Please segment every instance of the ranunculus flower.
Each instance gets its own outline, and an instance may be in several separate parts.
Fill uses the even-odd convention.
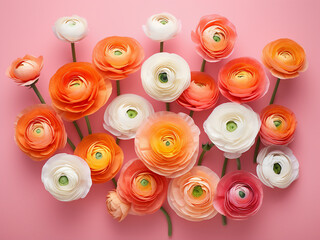
[[[261,126],[260,133],[261,140],[264,145],[285,145],[289,144],[293,140],[297,122],[294,113],[289,109],[283,106],[279,105],[270,105],[263,109],[260,115],[261,120],[262,124]]]
[[[299,163],[295,156],[294,156],[292,151],[288,147],[280,146],[270,146],[262,149],[259,153],[257,157],[257,174],[262,183],[269,187],[274,188],[274,187],[281,188],[286,188],[294,181],[298,178],[299,172]]]
[[[211,141],[221,150],[225,152],[225,157],[232,159],[238,158],[243,153],[250,149],[250,147],[254,144],[255,140],[260,128],[261,123],[258,114],[253,111],[249,106],[229,102],[220,105],[215,108],[203,125],[205,131]]]
[[[107,196],[106,201],[107,209],[109,213],[112,217],[120,222],[126,217],[129,212],[130,208],[130,204],[127,203],[121,200],[116,191],[110,191]]]
[[[208,168],[204,166],[197,166],[193,168],[192,167],[191,171],[177,178],[175,178],[170,182],[168,190],[168,202],[172,209],[181,217],[187,220],[192,221],[199,221],[208,220],[214,217],[217,213],[213,205],[213,200],[216,193],[216,188],[218,183],[220,179],[213,171]]]
[[[82,139],[82,140],[77,146],[74,152],[75,155],[79,156],[86,161],[90,168],[91,172],[91,176],[93,183],[101,183],[106,182],[112,179],[119,171],[122,165],[124,156],[122,151],[120,147],[116,143],[113,137],[105,133],[95,133],[87,136]]]
[[[158,112],[150,116],[140,127],[137,132],[135,140],[135,151],[138,156],[150,170],[160,175],[170,178],[174,178],[182,175],[189,171],[194,165],[197,159],[199,148],[199,138],[200,130],[195,124],[192,118],[183,113],[176,114],[175,112]]]
[[[83,198],[87,195],[91,187],[92,183],[90,173],[90,169],[86,162],[81,158],[77,156],[64,153],[60,153],[62,154],[57,154],[50,158],[45,164],[42,169],[41,179],[43,183],[46,190],[54,197],[58,200],[67,202]]]
[[[29,86],[33,84],[33,83],[37,81],[40,75],[40,72],[43,66],[43,58],[42,56],[38,57],[38,58],[31,55],[26,55],[22,58],[19,58],[13,61],[6,71],[6,75],[17,83],[22,86]]]
[[[263,196],[263,192],[262,185],[258,178],[254,175],[248,172],[242,171],[236,171],[227,174],[222,178],[218,184],[216,194],[214,200],[214,206],[217,211],[221,214],[229,218],[238,220],[242,220],[252,216],[257,213],[260,208],[262,204]]]
[[[165,53],[163,52],[161,53],[157,53],[148,58],[143,64],[141,70],[141,78],[143,87],[147,94],[151,97],[159,101],[166,102],[172,102],[179,98],[183,91],[189,87],[191,78],[190,69],[188,64],[183,58],[176,54]]]
[[[199,111],[206,110],[213,107],[217,102],[219,98],[219,91],[214,79],[210,75],[206,73],[197,71],[193,71],[191,74],[191,81],[190,85],[180,96],[177,100],[179,104],[188,109],[194,111]]]
[[[219,88],[222,95],[231,101],[239,103],[243,103],[252,101],[263,97],[268,90],[269,86],[269,80],[265,72],[263,67],[256,59],[247,57],[240,57],[242,58],[233,59],[223,66],[219,73]]]
[[[137,71],[140,69],[142,62],[144,58],[144,51],[142,47],[138,41],[130,37],[126,37],[112,36],[104,39],[97,43],[93,51],[93,63],[102,75],[112,80],[120,80],[128,77],[128,75]]]
[[[152,40],[161,42],[172,39],[173,38],[180,32],[181,28],[181,24],[180,20],[177,20],[172,14],[168,13],[164,12],[166,13],[155,14],[148,18],[146,25],[142,26],[144,33]]]
[[[193,42],[197,45],[196,50],[199,55],[204,59],[209,62],[216,62],[226,58],[230,56],[233,51],[235,42],[237,37],[235,26],[226,18],[222,16],[215,14],[207,15],[202,17],[197,27],[195,32],[192,31],[191,36]]]
[[[94,113],[100,109],[107,101],[111,94],[112,90],[112,86],[110,81],[102,77],[95,69],[92,64],[84,62],[72,62],[74,63],[69,63],[61,67],[52,77],[49,84],[49,91],[53,105],[59,114],[65,119],[71,121],[77,120],[83,117]]]
[[[76,15],[72,15],[74,16],[63,17],[59,18],[55,23],[54,28],[53,26],[53,31],[57,37],[58,38],[64,41],[66,41],[72,43],[77,42],[84,38],[87,34],[88,28],[86,19],[83,18]]]
[[[122,94],[114,99],[108,106],[105,112],[104,117],[104,122],[103,124],[104,128],[115,136],[120,139],[131,139],[135,137],[137,130],[144,120],[154,113],[154,110],[151,104],[144,98],[134,94]]]
[[[307,63],[306,56],[304,49],[297,43],[293,40],[284,38],[285,39],[279,39],[269,43],[264,47],[263,52],[262,59],[265,66],[270,70],[272,75],[278,78],[283,79],[287,79],[294,78],[299,76],[299,72],[302,72],[306,70],[308,65]]]
[[[65,147],[67,140],[67,136],[64,125],[62,120],[54,110],[54,109],[47,105],[43,104],[35,105],[24,110],[17,118],[15,126],[15,140],[20,149],[32,159],[36,161],[39,161],[47,159],[53,155],[57,150]]]
[[[117,193],[121,200],[129,204],[130,204],[130,209],[129,214],[138,215],[152,214],[160,209],[164,202],[166,198],[167,192],[167,181],[165,177],[158,175],[150,170],[145,166],[141,160],[136,159],[130,161],[125,164],[121,170],[120,176],[118,180]]]

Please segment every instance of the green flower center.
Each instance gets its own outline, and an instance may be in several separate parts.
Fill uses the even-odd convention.
[[[282,124],[281,120],[276,120],[274,121],[273,122],[276,127],[277,127],[281,125]]]
[[[37,128],[39,129],[36,129],[36,133],[39,134],[41,133],[41,129]]]
[[[164,73],[160,73],[158,77],[159,77],[159,81],[162,83],[167,83],[168,81],[167,73],[163,72]]]
[[[275,163],[273,166],[273,170],[276,174],[280,174],[282,169],[281,165],[279,163]]]
[[[194,187],[192,193],[192,195],[196,198],[200,197],[201,195],[202,197],[203,191],[203,190],[201,186],[199,185],[198,185]]]
[[[130,110],[126,110],[128,111],[126,112],[129,118],[135,118],[138,114],[138,112],[137,111],[133,109],[128,109]]]
[[[168,21],[164,19],[162,19],[161,18],[160,23],[164,25],[168,23]]]
[[[166,141],[165,144],[166,146],[170,146],[170,141]]]
[[[95,155],[96,160],[97,159],[101,159],[103,155],[101,152],[96,152]]]
[[[143,186],[147,186],[149,183],[149,181],[145,179],[142,179],[140,182],[141,185]]]
[[[233,121],[228,121],[226,125],[226,129],[230,132],[232,132],[236,130],[237,128],[237,124]]]
[[[213,36],[213,40],[216,42],[220,42],[221,40],[220,36],[218,35],[220,34],[215,33]]]
[[[243,191],[239,191],[239,195],[242,199],[243,198],[245,197],[245,193]]]
[[[118,56],[123,54],[121,51],[117,50],[115,52],[114,50],[114,55],[117,55]]]
[[[67,177],[65,176],[61,176],[59,179],[59,185],[62,186],[68,185],[69,181]]]

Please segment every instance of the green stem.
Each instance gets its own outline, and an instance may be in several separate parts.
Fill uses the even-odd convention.
[[[273,104],[274,102],[275,97],[280,83],[280,78],[278,78],[275,86],[273,92],[272,96],[270,100],[269,105]]]
[[[199,158],[198,162],[198,166],[201,166],[202,164],[203,158],[206,152],[205,150],[202,150],[202,152]]]
[[[240,170],[241,170],[241,165],[240,158],[235,159],[237,160],[237,169]]]
[[[92,134],[92,130],[89,118],[87,117],[89,116],[85,116],[86,123],[87,125],[89,135],[90,134]]]
[[[45,102],[41,94],[36,86],[36,82],[32,84],[31,83],[31,87],[34,91],[42,104],[45,104]]]
[[[76,44],[72,42],[71,45],[72,54],[73,62],[76,62],[77,61],[76,58],[75,45]]]
[[[120,89],[120,80],[116,80],[117,92],[117,96],[119,96],[121,94]]]
[[[192,119],[194,112],[192,109],[189,114],[189,115]]]
[[[199,71],[204,72],[206,63],[206,61],[207,60],[203,59],[201,67],[201,70]]]
[[[254,163],[256,163],[257,162],[257,158],[259,150],[261,140],[259,136],[258,136],[255,149],[254,154]]]
[[[83,139],[83,135],[80,128],[79,127],[76,121],[73,121],[73,124],[75,127],[81,140]]]
[[[198,166],[201,166],[202,164],[203,158],[206,152],[210,150],[211,150],[211,148],[215,145],[212,143],[205,143],[207,144],[202,144],[202,151],[198,161]]]
[[[164,214],[166,217],[168,225],[168,235],[169,237],[172,236],[172,224],[170,216],[166,210],[162,207],[160,209]]]
[[[222,170],[221,177],[221,178],[225,175],[226,171],[227,164],[228,162],[228,158],[225,158]]]
[[[170,111],[170,103],[166,102],[166,111]]]
[[[226,216],[222,215],[222,223],[224,226],[227,225],[227,220]]]
[[[120,139],[118,138],[116,138],[116,144],[119,145]]]
[[[115,187],[116,189],[117,187],[117,182],[115,178],[112,178],[112,181]]]
[[[75,146],[72,141],[71,141],[69,137],[68,136],[67,141],[68,143],[72,149],[74,151],[76,147]]]
[[[163,52],[164,46],[164,42],[160,42],[160,52]]]

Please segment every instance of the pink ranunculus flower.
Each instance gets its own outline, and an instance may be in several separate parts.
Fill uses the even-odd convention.
[[[110,215],[114,217],[113,218],[119,221],[120,222],[126,217],[129,212],[130,208],[130,204],[127,203],[123,201],[122,200],[118,195],[116,191],[110,191],[107,196],[106,201],[106,203],[107,209]]]
[[[214,201],[214,206],[217,211],[221,214],[229,218],[239,220],[245,219],[257,213],[261,206],[263,198],[263,192],[262,185],[258,178],[254,175],[248,172],[242,171],[236,171],[227,174],[221,179],[217,187],[216,195]]]

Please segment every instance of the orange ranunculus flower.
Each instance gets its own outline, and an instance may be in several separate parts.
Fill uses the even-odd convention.
[[[290,143],[293,139],[297,122],[294,113],[286,107],[278,105],[270,105],[263,109],[260,115],[261,120],[262,124],[261,123],[260,133],[261,141],[266,145],[286,145]]]
[[[214,79],[210,75],[206,73],[197,71],[193,71],[191,74],[191,82],[189,87],[182,93],[177,101],[179,104],[188,109],[194,111],[199,111],[206,110],[214,106],[217,102],[219,98],[219,91]]]
[[[199,150],[199,138],[200,130],[194,123],[193,119],[184,113],[177,114],[172,112],[157,112],[146,119],[144,123],[139,128],[136,134],[135,143],[135,151],[138,156],[150,170],[160,175],[172,178],[180,176],[189,171],[195,165]]]
[[[122,200],[119,196],[116,191],[110,191],[107,196],[106,198],[106,202],[107,210],[112,217],[120,222],[125,219],[125,218],[129,212],[130,208],[130,204],[127,203]]]
[[[18,116],[17,121],[15,125],[15,140],[20,149],[31,158],[36,161],[39,161],[47,159],[53,155],[56,151],[58,149],[65,147],[67,140],[67,136],[64,125],[62,120],[54,110],[53,108],[44,104],[39,105],[35,105],[26,109]]]
[[[13,79],[14,81],[23,86],[28,86],[32,84],[36,81],[37,81],[40,75],[40,72],[43,66],[43,57],[41,56],[37,58],[33,56],[29,55],[25,55],[23,58],[19,58],[13,61],[11,65],[7,68],[6,74],[8,77]]]
[[[219,81],[218,83],[221,94],[231,101],[239,103],[249,102],[263,97],[268,90],[269,86],[269,80],[265,72],[263,67],[256,59],[247,57],[240,57],[242,58],[233,59],[223,66],[219,73]]]
[[[209,62],[216,62],[226,58],[230,56],[233,51],[235,42],[237,37],[235,26],[226,18],[216,14],[211,15],[203,16],[200,20],[195,32],[192,32],[191,35],[192,41],[197,44],[196,50],[199,55],[204,59]]]
[[[71,121],[77,120],[87,115],[93,114],[105,104],[110,96],[112,91],[112,87],[111,83],[108,79],[104,79],[100,73],[94,68],[92,64],[84,62],[72,62],[74,63],[69,63],[61,67],[52,77],[49,84],[49,90],[53,105],[59,114],[65,119]]]
[[[135,72],[139,70],[141,66],[142,62],[144,58],[144,52],[142,47],[138,41],[130,37],[126,37],[112,36],[113,37],[108,37],[98,42],[93,51],[93,63],[100,72],[104,76],[112,80],[118,80],[126,78],[130,74]]]
[[[167,179],[151,171],[145,166],[141,160],[136,159],[128,162],[124,165],[121,171],[119,179],[118,178],[117,193],[122,201],[130,205],[129,214],[138,215],[152,214],[161,208],[166,198],[167,192]]]
[[[105,133],[94,133],[96,134],[91,134],[83,138],[81,142],[77,146],[74,152],[74,154],[84,159],[88,164],[91,170],[91,176],[93,183],[101,183],[106,182],[112,179],[119,171],[122,165],[124,156],[122,151],[120,147],[116,143],[113,137]]]
[[[262,59],[265,66],[271,71],[272,75],[278,78],[282,79],[286,79],[293,78],[299,76],[299,72],[304,72],[307,68],[307,64],[306,55],[304,50],[299,44],[294,41],[290,39],[284,39],[279,39],[269,43],[264,47],[263,52]]]

